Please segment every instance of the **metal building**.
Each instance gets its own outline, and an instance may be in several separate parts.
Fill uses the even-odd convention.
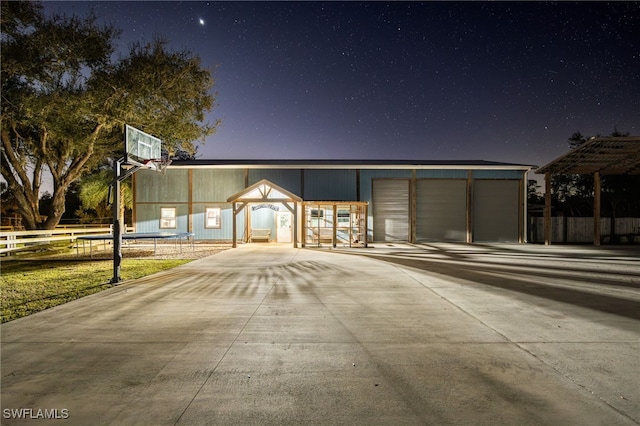
[[[192,232],[197,240],[245,242],[286,242],[298,246],[363,246],[373,242],[415,242],[438,241],[477,242],[525,242],[526,198],[527,173],[533,166],[482,161],[445,161],[261,160],[189,160],[173,162],[163,174],[140,169],[134,176],[134,225],[137,232]]]

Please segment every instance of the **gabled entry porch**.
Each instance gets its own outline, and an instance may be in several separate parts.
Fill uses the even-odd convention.
[[[232,204],[233,212],[233,241],[232,246],[237,248],[237,228],[236,219],[238,214],[249,206],[262,207],[268,207],[274,210],[272,206],[277,205],[282,205],[286,211],[290,212],[293,217],[292,223],[287,224],[284,220],[278,219],[276,226],[284,226],[291,230],[292,234],[291,238],[294,248],[298,248],[298,203],[302,203],[302,199],[298,196],[265,179],[263,179],[235,194],[229,197],[226,201]],[[248,220],[247,225],[250,235],[252,224]]]

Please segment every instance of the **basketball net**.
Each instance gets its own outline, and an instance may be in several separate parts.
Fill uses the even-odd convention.
[[[151,170],[158,172],[162,174],[165,174],[167,167],[171,164],[172,160],[170,159],[150,159],[143,162],[144,166]]]

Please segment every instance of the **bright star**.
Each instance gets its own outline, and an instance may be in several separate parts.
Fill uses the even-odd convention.
[[[203,26],[205,23],[204,19],[200,18],[199,19],[199,24]]]

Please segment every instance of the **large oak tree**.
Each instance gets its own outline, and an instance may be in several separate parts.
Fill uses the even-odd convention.
[[[157,38],[148,43],[133,43],[127,53],[116,58],[116,40],[119,33],[113,26],[99,26],[94,16],[81,17],[58,15],[45,17],[39,3],[2,1],[2,60],[1,173],[18,204],[23,226],[27,229],[51,229],[57,225],[64,212],[65,196],[70,185],[105,161],[121,158],[124,148],[124,125],[129,124],[162,139],[169,154],[175,150],[193,152],[197,144],[213,133],[219,122],[207,123],[205,114],[213,108],[215,99],[212,89],[214,83],[211,70],[203,68],[198,57],[188,51],[171,51],[164,40]],[[44,173],[50,173],[53,184],[51,204],[44,216],[40,216],[38,201]]]

